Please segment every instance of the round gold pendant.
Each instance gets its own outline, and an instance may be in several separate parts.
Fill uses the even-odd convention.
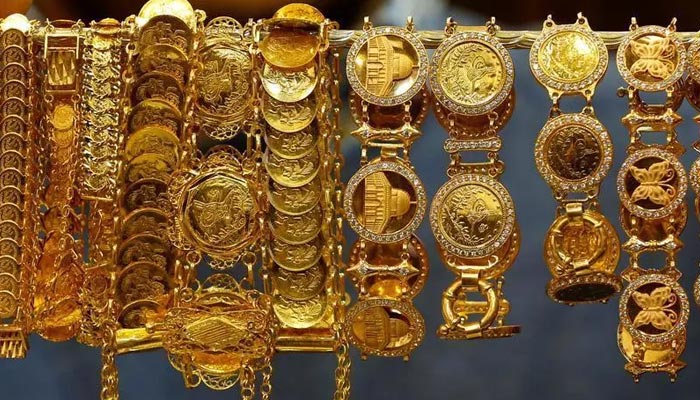
[[[293,133],[289,133],[281,132],[271,128],[267,130],[264,136],[266,143],[271,151],[281,158],[290,159],[298,159],[307,155],[317,148],[319,137],[319,129],[313,124],[300,131]]]
[[[370,298],[361,300],[349,309],[346,316],[345,327],[346,336],[351,344],[359,348],[363,355],[371,355],[388,357],[407,356],[420,345],[425,335],[425,324],[423,318],[417,310],[410,302],[383,298]]]
[[[323,243],[320,237],[317,236],[309,241],[301,244],[291,244],[281,240],[272,237],[270,241],[270,255],[275,264],[282,268],[291,272],[300,272],[308,269],[318,263],[323,253]]]
[[[263,87],[269,96],[276,100],[283,102],[290,103],[296,102],[308,97],[315,89],[318,79],[318,69],[315,61],[297,70],[283,70],[266,63],[261,73],[261,79]]]
[[[273,287],[280,295],[291,300],[298,301],[302,301],[310,299],[316,296],[322,291],[325,286],[326,280],[326,266],[320,263],[316,263],[309,268],[302,271],[290,271],[275,265],[271,273],[272,277]]]
[[[274,208],[286,214],[293,215],[298,215],[306,213],[312,210],[321,199],[322,193],[320,179],[316,178],[306,185],[295,188],[285,187],[273,181],[268,185],[268,199]]]
[[[348,80],[352,89],[363,99],[367,102],[384,106],[395,106],[410,100],[420,91],[426,82],[428,70],[428,59],[426,51],[422,43],[418,37],[405,29],[397,27],[378,27],[366,31],[354,42],[348,53],[346,67]]]
[[[427,201],[424,187],[419,178],[411,168],[401,163],[386,161],[379,161],[367,165],[358,170],[348,182],[344,196],[343,202],[347,215],[348,224],[361,237],[374,242],[384,243],[397,242],[408,238],[419,226],[424,216]]]
[[[617,179],[617,185],[622,204],[634,215],[643,218],[662,218],[671,214],[683,203],[687,189],[687,177],[682,164],[672,153],[656,148],[650,148],[635,152],[628,156],[621,166]]]
[[[311,124],[316,116],[317,108],[317,103],[314,94],[297,102],[291,103],[287,103],[279,101],[265,94],[263,97],[262,108],[262,113],[265,120],[271,127],[281,132],[288,133],[293,133],[303,130]]]
[[[271,210],[269,217],[269,223],[273,236],[289,244],[302,244],[308,242],[317,236],[321,229],[323,220],[322,208],[317,206],[306,214],[296,215],[292,216],[281,213],[274,209]]]
[[[452,254],[462,257],[482,257],[493,253],[506,243],[513,231],[515,224],[515,212],[513,203],[510,195],[502,184],[490,176],[478,174],[462,174],[452,178],[439,189],[433,200],[430,215],[431,226],[437,242],[443,249]]]
[[[487,114],[498,107],[507,97],[513,87],[514,73],[512,60],[508,52],[500,42],[489,34],[480,32],[462,32],[448,37],[436,50],[431,61],[430,82],[433,93],[439,102],[446,108],[454,113],[464,115],[480,115]]]
[[[535,148],[535,159],[538,170],[545,180],[554,191],[561,193],[584,192],[597,187],[611,169],[613,151],[611,138],[604,126],[596,119],[588,115],[580,113],[578,114],[563,114],[548,120],[538,136]]]
[[[407,258],[403,258],[403,243],[399,242],[393,243],[378,243],[366,242],[363,250],[360,241],[355,242],[351,249],[349,264],[347,272],[359,290],[366,288],[365,293],[372,297],[399,298],[403,296],[414,298],[423,288],[427,279],[429,270],[429,263],[428,256],[422,243],[418,237],[414,235],[409,240],[406,251]]]
[[[556,25],[550,18],[544,23],[542,33],[533,43],[530,53],[530,65],[532,73],[539,82],[550,90],[551,95],[573,94],[579,93],[588,98],[592,97],[595,87],[605,74],[608,64],[608,51],[601,37],[596,33],[592,31],[585,17],[580,16],[576,23],[572,24]]]
[[[291,159],[281,158],[268,149],[264,155],[264,164],[271,179],[280,185],[292,188],[302,187],[310,183],[317,176],[320,166],[320,159],[318,150],[313,151],[303,158],[297,159]]]
[[[614,275],[620,256],[620,244],[618,236],[613,226],[603,215],[589,208],[582,215],[575,217],[564,215],[559,216],[549,229],[545,241],[545,260],[554,278],[547,286],[547,293],[552,299],[567,304],[571,304],[604,301],[608,299],[620,290],[622,286],[620,278]]]
[[[683,43],[677,36],[667,28],[659,26],[645,26],[634,29],[626,35],[619,46],[616,58],[618,70],[625,81],[632,87],[645,91],[661,91],[670,87],[682,77],[685,71],[687,54]]]

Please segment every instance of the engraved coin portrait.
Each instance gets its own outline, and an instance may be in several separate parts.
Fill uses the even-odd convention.
[[[445,54],[438,71],[438,82],[447,95],[455,102],[465,105],[477,105],[485,103],[498,94],[505,84],[505,74],[503,62],[498,54],[486,45],[476,42],[467,42],[456,45]]]
[[[197,241],[213,247],[225,247],[234,246],[246,239],[253,229],[256,209],[247,184],[244,180],[221,174],[209,175],[190,187],[185,207],[186,219],[192,234]]]
[[[602,145],[599,143],[597,135],[587,128],[580,125],[564,125],[555,131],[550,137],[549,142],[546,147],[546,157],[547,163],[554,174],[564,179],[571,180],[579,180],[584,179],[592,175],[597,171],[601,164]]]
[[[565,31],[553,35],[544,42],[538,54],[538,62],[544,73],[550,77],[559,81],[572,83],[582,81],[595,71],[599,61],[599,56],[597,48],[592,39],[583,33],[572,31]]]
[[[400,95],[409,90],[417,79],[418,69],[418,54],[411,44],[398,36],[390,35],[381,35],[370,38],[360,50],[355,60],[355,69],[358,79],[368,92],[379,97],[387,97]]]
[[[447,239],[457,246],[462,247],[469,247],[480,246],[493,241],[499,236],[504,226],[504,215],[503,204],[494,191],[489,187],[474,183],[467,183],[456,188],[447,195],[443,206],[440,210],[438,219],[441,231]]]

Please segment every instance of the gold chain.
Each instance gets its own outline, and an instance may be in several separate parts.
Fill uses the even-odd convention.
[[[102,385],[101,396],[101,400],[119,400],[118,383],[119,379],[116,364],[116,323],[112,322],[105,322],[102,326],[103,343],[102,354],[102,360],[101,381]]]

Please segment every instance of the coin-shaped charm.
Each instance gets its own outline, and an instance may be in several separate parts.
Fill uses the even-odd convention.
[[[294,272],[303,271],[318,263],[323,253],[323,242],[319,236],[307,242],[299,244],[290,244],[273,237],[270,241],[270,255],[274,262],[281,268]]]
[[[182,106],[184,99],[184,90],[176,78],[170,75],[159,72],[152,72],[139,77],[136,81],[133,86],[131,97],[132,104],[138,104],[139,102],[151,99],[155,99],[163,101],[178,109]]]
[[[312,327],[320,322],[326,314],[328,304],[328,300],[325,292],[321,291],[320,293],[310,299],[297,301],[286,298],[280,295],[275,296],[273,302],[273,308],[275,314],[281,323],[288,327],[296,329],[304,329]]]
[[[268,95],[278,101],[290,103],[296,102],[308,97],[315,89],[318,78],[317,65],[313,62],[297,70],[283,70],[272,66],[266,63],[261,74],[262,85]]]
[[[434,95],[442,105],[454,113],[466,115],[478,115],[487,114],[501,104],[507,97],[513,87],[514,73],[512,60],[508,52],[500,42],[489,34],[478,32],[463,32],[451,36],[441,43],[432,58],[430,81]]]
[[[185,186],[179,209],[182,216],[183,232],[190,242],[211,255],[224,256],[235,254],[252,241],[256,240],[258,228],[256,218],[258,209],[255,199],[254,191],[246,180],[240,176],[230,172],[215,170],[200,175]]]
[[[268,149],[264,156],[264,163],[271,179],[280,185],[294,188],[303,186],[308,184],[317,176],[320,166],[320,159],[318,150],[313,151],[303,158],[297,159],[289,159],[281,158]]]
[[[173,286],[168,274],[161,266],[148,262],[136,262],[131,264],[119,273],[116,286],[118,298],[123,305],[139,300],[148,300],[163,301],[171,290]]]
[[[143,208],[135,211],[127,216],[124,220],[122,227],[122,237],[125,239],[140,234],[144,234],[161,235],[166,232],[169,226],[169,222],[167,214],[161,210],[152,208]]]
[[[133,133],[128,137],[125,148],[124,155],[126,161],[130,161],[142,154],[151,153],[155,153],[167,158],[170,163],[174,165],[178,163],[180,155],[180,143],[178,138],[169,130],[156,126],[148,126]]]
[[[345,328],[346,336],[351,343],[360,349],[363,354],[388,357],[407,356],[420,345],[424,338],[425,332],[425,324],[423,318],[410,302],[383,298],[368,298],[358,302],[349,309],[346,316]]]
[[[307,65],[315,59],[321,44],[321,40],[316,33],[307,31],[302,29],[272,29],[259,44],[259,49],[266,62],[279,68],[288,69],[297,69]]]
[[[120,205],[125,211],[129,213],[135,210],[143,208],[155,208],[163,210],[168,210],[170,206],[168,198],[166,194],[168,186],[165,180],[154,179],[146,178],[148,179],[139,180],[128,186],[124,194],[120,199]]]
[[[282,158],[293,159],[299,159],[311,153],[317,146],[319,135],[319,130],[313,125],[311,125],[300,131],[292,133],[281,132],[274,129],[267,129],[265,136],[265,141],[271,151]]]
[[[274,289],[282,296],[289,299],[297,301],[301,301],[310,299],[317,295],[323,290],[326,280],[326,274],[327,266],[317,263],[305,270],[296,272],[289,271],[278,266],[274,268],[271,274]]]
[[[122,243],[117,251],[119,265],[125,267],[132,263],[141,261],[153,263],[162,268],[169,269],[172,255],[171,248],[167,240],[160,236],[145,234],[140,234],[132,237]]]
[[[551,19],[547,19],[543,25],[542,33],[533,43],[530,53],[530,65],[532,73],[539,82],[548,89],[553,97],[563,94],[570,94],[579,93],[588,98],[592,98],[595,87],[605,74],[608,64],[608,51],[601,37],[596,33],[592,31],[585,17],[580,16],[575,24],[556,25]]]
[[[397,27],[378,27],[366,31],[353,44],[348,53],[346,67],[348,80],[352,88],[361,98],[370,103],[386,106],[394,106],[410,100],[420,91],[426,82],[428,69],[428,59],[426,51],[422,43],[418,37],[405,29]]]
[[[322,210],[320,206],[317,206],[308,213],[294,216],[281,213],[273,209],[270,213],[269,222],[273,235],[285,242],[292,244],[298,244],[307,243],[319,234],[323,220]]]
[[[424,215],[427,201],[424,187],[420,180],[413,170],[401,163],[384,161],[367,164],[358,170],[348,183],[343,202],[349,224],[361,237],[374,242],[386,243],[400,241],[409,237],[419,227]]]
[[[444,250],[461,257],[482,257],[498,250],[509,238],[515,225],[514,206],[510,195],[502,184],[489,176],[478,174],[465,174],[458,175],[451,179],[439,189],[433,200],[430,216],[432,230],[438,243]]]
[[[268,187],[268,199],[274,208],[286,214],[293,215],[298,215],[306,213],[313,209],[320,200],[322,193],[320,179],[316,178],[306,185],[294,188],[283,186],[272,180]]]
[[[317,108],[317,104],[314,93],[312,95],[294,103],[287,103],[276,100],[268,95],[263,95],[262,110],[263,116],[267,123],[273,128],[279,131],[289,133],[298,132],[309,126],[313,121],[316,116]]]
[[[667,28],[659,26],[644,26],[631,30],[619,45],[616,58],[618,70],[625,81],[632,87],[645,91],[661,91],[670,87],[682,77],[685,71],[687,54],[684,45],[674,32]]]
[[[628,156],[622,165],[617,178],[617,185],[622,204],[634,215],[643,218],[661,218],[670,215],[683,203],[687,189],[687,177],[682,164],[672,153],[656,148],[650,148],[635,152]]]
[[[612,160],[612,142],[606,129],[598,120],[586,114],[564,114],[548,120],[538,136],[535,149],[535,158],[537,167],[540,173],[554,191],[563,193],[584,192],[599,185],[611,168]]]
[[[182,117],[180,112],[170,104],[164,101],[152,99],[141,102],[134,106],[131,110],[129,116],[129,132],[136,132],[147,126],[155,125],[169,130],[179,136]],[[108,137],[103,140],[109,140]]]

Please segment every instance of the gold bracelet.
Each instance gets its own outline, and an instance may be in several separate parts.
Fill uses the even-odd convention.
[[[448,180],[437,192],[431,205],[430,220],[438,249],[445,266],[458,277],[442,294],[442,314],[445,322],[437,331],[438,336],[445,339],[468,339],[508,337],[520,332],[520,326],[503,324],[511,306],[502,293],[503,275],[512,265],[520,248],[520,235],[513,202],[507,190],[498,180],[504,169],[504,163],[497,157],[503,143],[497,132],[509,119],[514,105],[513,100],[514,69],[509,53],[495,38],[498,28],[494,19],[488,21],[483,31],[460,31],[455,21],[449,18],[445,28],[446,38],[436,50],[432,60],[430,78],[436,114],[449,136],[444,146],[451,159],[447,172]],[[462,159],[462,153],[486,152],[487,162],[467,162]],[[482,295],[484,300],[469,300],[470,294]],[[468,77],[459,81],[458,76]]]
[[[606,129],[594,114],[592,100],[596,87],[605,74],[608,64],[608,53],[600,36],[591,30],[586,18],[580,12],[574,24],[556,25],[550,16],[544,23],[542,33],[535,41],[530,52],[530,65],[534,76],[548,91],[553,103],[549,119],[538,136],[535,151],[535,159],[538,170],[553,191],[558,204],[557,215],[545,238],[545,260],[553,277],[547,286],[548,296],[558,302],[571,305],[606,301],[621,290],[621,280],[615,273],[620,253],[620,243],[615,229],[600,211],[597,198],[600,184],[610,170],[613,154],[612,141]],[[561,113],[560,99],[572,95],[584,97],[586,104],[580,113]]]
[[[37,160],[35,115],[32,111],[36,107],[34,47],[32,37],[33,25],[22,15],[15,14],[0,21],[0,89],[2,96],[0,112],[0,193],[3,197],[0,207],[0,304],[0,358],[24,358],[28,349],[26,336],[30,333],[32,322],[33,283],[36,277],[37,239],[34,234],[37,221],[37,215],[38,167]]]
[[[689,47],[687,55],[689,75],[684,89],[685,95],[689,102],[696,110],[700,111],[700,36],[696,36]],[[695,205],[695,215],[700,220],[700,157],[693,164],[690,170],[689,175],[690,185],[693,189],[696,195],[694,203]],[[695,281],[693,293],[696,303],[700,306],[700,276]],[[700,141],[696,141],[693,145],[694,150],[700,152]],[[700,124],[700,115],[697,115],[694,119],[696,123]]]
[[[689,303],[686,293],[677,282],[681,275],[676,264],[676,255],[682,246],[679,236],[687,221],[687,208],[684,202],[687,186],[686,174],[678,158],[684,151],[683,146],[678,142],[675,127],[683,119],[675,112],[683,97],[677,87],[686,67],[686,49],[675,33],[675,18],[668,27],[652,26],[639,27],[633,17],[629,32],[620,45],[616,59],[619,72],[630,87],[621,93],[627,94],[631,111],[621,120],[630,132],[630,145],[627,151],[628,155],[617,176],[617,187],[621,202],[621,220],[624,231],[630,237],[623,247],[630,255],[630,264],[621,274],[628,283],[620,298],[618,340],[619,347],[627,362],[625,368],[638,381],[641,374],[648,372],[667,372],[673,382],[685,363],[678,359],[685,348]],[[647,269],[640,265],[640,255],[647,252],[662,252],[667,256],[663,268]],[[640,91],[666,91],[665,104],[648,104],[641,101]],[[647,144],[641,140],[644,132],[664,132],[667,142],[662,144]]]

